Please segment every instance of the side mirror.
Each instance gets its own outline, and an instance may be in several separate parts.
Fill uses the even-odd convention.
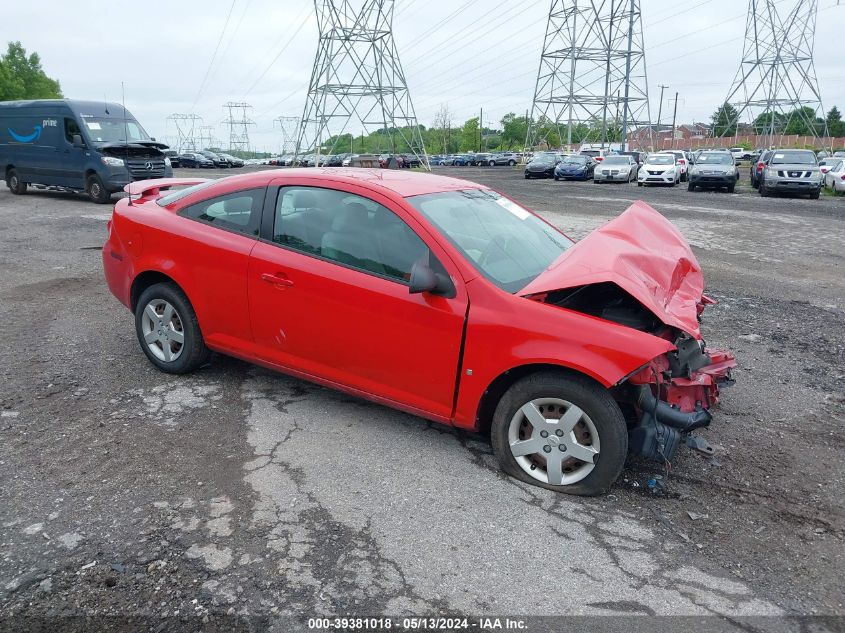
[[[72,137],[72,143],[74,147],[78,148],[82,148],[84,147],[84,143],[81,135],[79,134],[74,134]]]
[[[455,297],[455,290],[449,278],[442,275],[438,274],[428,265],[418,261],[412,266],[410,277],[409,294],[417,294],[427,292],[433,294],[441,295],[450,298]]]

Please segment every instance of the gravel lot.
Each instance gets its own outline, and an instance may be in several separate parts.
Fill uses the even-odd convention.
[[[682,448],[662,492],[650,492],[645,482],[659,472],[654,464],[632,463],[610,495],[596,499],[571,498],[509,480],[499,472],[486,440],[223,357],[191,377],[173,377],[156,372],[137,346],[131,315],[108,293],[99,256],[110,208],[93,204],[83,195],[34,192],[18,198],[0,189],[0,417],[0,614],[14,616],[102,614],[214,619],[224,614],[264,615],[643,614],[719,615],[722,623],[747,615],[845,615],[845,275],[845,198],[761,199],[744,181],[734,194],[616,185],[523,180],[519,168],[438,168],[443,173],[486,183],[523,202],[577,239],[642,198],[675,222],[694,247],[718,306],[708,310],[703,329],[709,344],[734,349],[740,366],[711,427],[702,433],[718,450],[711,459]]]

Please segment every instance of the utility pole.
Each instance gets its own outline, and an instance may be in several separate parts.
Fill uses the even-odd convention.
[[[659,107],[657,121],[657,136],[659,143],[660,147],[655,147],[656,150],[662,149],[662,141],[660,136],[661,130],[660,130],[662,111],[663,102],[664,94],[665,89],[669,87],[668,85],[663,85],[659,85],[661,90]]]
[[[675,147],[676,125],[678,98],[679,93],[676,91],[674,103],[674,108],[672,128],[672,135],[671,146],[673,150]]]
[[[481,152],[482,145],[483,129],[483,108],[480,108],[479,125],[479,138],[478,151]]]

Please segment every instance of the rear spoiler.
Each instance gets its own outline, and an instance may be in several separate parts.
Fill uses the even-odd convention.
[[[162,190],[177,186],[189,186],[201,184],[206,182],[210,179],[204,178],[162,178],[137,181],[129,183],[124,189],[130,196],[147,197],[147,198],[157,196]]]

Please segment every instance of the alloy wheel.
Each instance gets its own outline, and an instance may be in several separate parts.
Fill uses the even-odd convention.
[[[522,470],[538,481],[552,485],[568,485],[576,483],[588,476],[595,466],[595,461],[600,452],[600,441],[597,429],[590,417],[578,406],[568,401],[556,398],[539,398],[530,401],[517,410],[508,427],[508,442],[513,457]]]
[[[145,307],[142,318],[142,330],[144,341],[151,353],[160,360],[166,362],[173,362],[179,358],[184,348],[184,329],[181,317],[176,310],[168,301],[161,299],[153,299]]]

